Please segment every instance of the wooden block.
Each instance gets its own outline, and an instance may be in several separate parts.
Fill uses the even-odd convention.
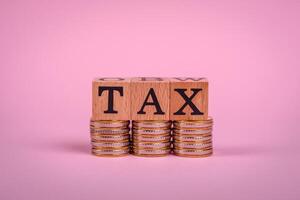
[[[208,82],[206,78],[170,78],[170,95],[171,99],[170,106],[170,120],[200,120],[208,118]]]
[[[130,78],[97,78],[93,80],[92,87],[92,120],[130,120]]]
[[[138,78],[131,78],[131,100],[132,98],[131,107],[131,120],[169,120],[169,112],[170,90],[170,83],[168,79],[164,78],[149,78],[142,77]]]

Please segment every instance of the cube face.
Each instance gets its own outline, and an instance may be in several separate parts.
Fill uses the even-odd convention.
[[[92,93],[92,120],[202,120],[208,118],[208,81],[204,78],[142,78],[97,78],[93,80]]]
[[[171,98],[170,106],[170,120],[202,120],[208,118],[208,83],[207,79],[203,78],[181,78],[170,78],[170,100]]]
[[[97,78],[93,80],[92,87],[92,120],[130,120],[130,78]]]
[[[131,78],[131,120],[169,120],[170,95],[170,84],[169,79],[163,78],[147,78],[142,77],[138,78]]]

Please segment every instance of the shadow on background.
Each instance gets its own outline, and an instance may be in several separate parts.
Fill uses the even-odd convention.
[[[89,143],[82,142],[78,143],[80,142],[64,142],[66,143],[63,143],[59,144],[61,143],[56,144],[56,148],[59,150],[60,149],[65,152],[74,153],[79,153],[90,154],[90,147]]]
[[[245,155],[252,156],[262,156],[270,154],[272,151],[273,150],[268,147],[256,146],[216,146],[214,148],[214,156],[226,157],[229,156],[247,156]]]
[[[88,142],[86,141],[81,141],[75,140],[77,141],[49,141],[45,144],[41,145],[41,149],[42,147],[44,150],[53,152],[62,153],[81,154],[85,154],[89,155],[90,153],[90,146]]]

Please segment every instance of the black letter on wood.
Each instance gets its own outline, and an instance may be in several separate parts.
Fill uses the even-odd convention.
[[[101,85],[98,89],[98,95],[101,96],[103,92],[103,91],[108,90],[108,107],[106,111],[103,112],[106,113],[118,113],[118,112],[114,110],[113,106],[114,100],[114,91],[115,91],[119,92],[120,96],[123,96],[123,87],[101,87]]]
[[[188,89],[173,89],[177,92],[182,96],[185,101],[185,103],[178,111],[173,114],[176,115],[185,115],[185,113],[183,111],[186,106],[189,105],[193,111],[191,114],[192,115],[201,115],[205,114],[203,113],[196,107],[192,101],[192,100],[197,94],[197,93],[201,91],[203,89],[197,88],[193,88],[190,90],[194,92],[193,93],[189,98],[185,93],[185,91]]]
[[[161,115],[165,114],[162,110],[159,103],[153,88],[150,88],[149,93],[148,93],[146,98],[141,109],[136,113],[139,114],[146,114],[146,112],[144,112],[144,107],[148,105],[155,106],[156,110],[157,111],[153,113],[156,115]],[[148,102],[148,100],[151,95],[151,99],[152,97],[153,102]]]

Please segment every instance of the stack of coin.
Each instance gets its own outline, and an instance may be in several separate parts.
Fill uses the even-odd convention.
[[[209,156],[213,153],[212,140],[212,133],[213,121],[210,117],[206,120],[190,120],[174,121],[173,126],[174,126],[173,133],[173,148],[174,154],[178,156],[191,157],[202,157]]]
[[[171,141],[170,143],[171,135],[171,121],[159,121],[149,120],[147,121],[133,121],[132,135],[133,143],[133,154],[139,156],[147,156],[149,157],[164,156],[169,154],[171,149]]]
[[[129,126],[129,121],[108,121],[100,120],[96,121],[91,119],[90,124],[90,132],[91,136],[92,154],[99,156],[121,156],[128,155],[130,149],[130,145],[129,141],[130,137],[129,132],[130,131]]]

